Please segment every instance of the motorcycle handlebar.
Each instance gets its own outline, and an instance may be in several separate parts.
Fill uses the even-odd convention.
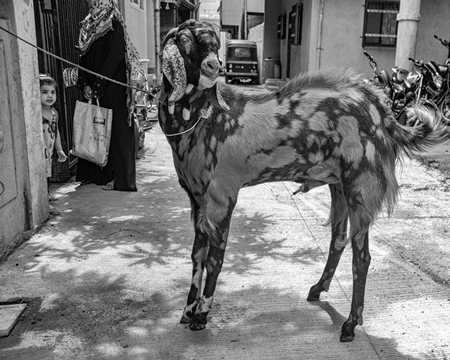
[[[410,57],[408,57],[408,60],[414,63],[414,65],[419,66],[417,67],[421,67],[423,64],[423,62],[421,61],[416,60]]]
[[[450,48],[449,45],[450,45],[448,41],[439,37],[440,36],[434,35],[434,39],[435,38],[440,41],[442,45],[448,48]]]
[[[366,57],[371,61],[374,61],[374,59],[368,52],[364,50],[364,52],[363,52]]]

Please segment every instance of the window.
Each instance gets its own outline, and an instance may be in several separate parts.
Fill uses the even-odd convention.
[[[390,47],[395,47],[397,38],[397,16],[399,9],[400,0],[394,1],[376,1],[366,0],[365,9],[363,36],[363,47],[367,46]]]
[[[144,0],[130,0],[131,3],[136,5],[137,6],[141,9],[144,9]]]
[[[280,39],[285,39],[286,37],[286,14],[281,14],[278,16],[277,33],[277,38]]]
[[[288,38],[291,44],[296,45],[301,45],[302,29],[303,4],[297,4],[292,7],[290,14],[289,12],[288,34]]]
[[[250,61],[255,60],[257,59],[256,48],[242,47],[228,47],[228,49],[227,60],[232,61],[239,61],[246,60]]]

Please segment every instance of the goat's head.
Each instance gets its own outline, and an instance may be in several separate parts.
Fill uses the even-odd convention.
[[[173,109],[174,103],[178,101],[195,87],[200,91],[211,88],[216,84],[219,73],[220,65],[218,55],[218,51],[220,47],[220,40],[214,28],[211,24],[194,20],[188,20],[180,26],[169,31],[163,42],[162,67],[163,73],[172,87],[168,101],[169,108],[169,112],[173,114]],[[217,94],[220,99],[219,103],[224,102],[219,93]]]

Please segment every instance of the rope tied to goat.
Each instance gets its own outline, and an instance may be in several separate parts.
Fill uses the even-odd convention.
[[[137,91],[143,92],[150,96],[163,105],[166,106],[168,105],[159,100],[151,90],[146,90],[146,89],[124,83],[110,78],[90,70],[72,62],[50,52],[26,40],[1,26],[0,25],[0,29],[12,36],[32,47],[50,56],[70,65],[78,69],[86,72],[96,76],[100,78],[122,86],[133,89]]]
[[[112,79],[108,77],[95,72],[88,69],[63,58],[44,49],[26,40],[14,33],[0,26],[0,30],[1,30],[23,42],[32,47],[48,55],[72,66],[78,69],[86,72],[96,76],[100,78],[122,86],[136,90],[145,93],[150,96],[162,105],[168,107],[168,104],[161,101],[152,91],[153,90],[148,90],[134,86]],[[163,131],[164,135],[170,137],[181,135],[189,132],[193,130],[199,123],[204,117],[201,113],[198,119],[193,126],[186,130],[179,132],[171,134],[167,134]]]

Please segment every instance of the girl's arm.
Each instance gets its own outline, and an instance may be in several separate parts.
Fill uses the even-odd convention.
[[[59,129],[56,130],[55,146],[58,156],[58,161],[61,162],[65,162],[67,159],[67,157],[65,153],[62,148],[60,132],[59,133]]]
[[[58,121],[59,119],[59,115],[56,111],[52,109],[52,114],[55,116],[56,120],[56,124],[55,143],[55,148],[57,152],[58,156],[58,161],[60,162],[64,162],[68,159],[65,153],[62,148],[60,132],[59,131]]]

